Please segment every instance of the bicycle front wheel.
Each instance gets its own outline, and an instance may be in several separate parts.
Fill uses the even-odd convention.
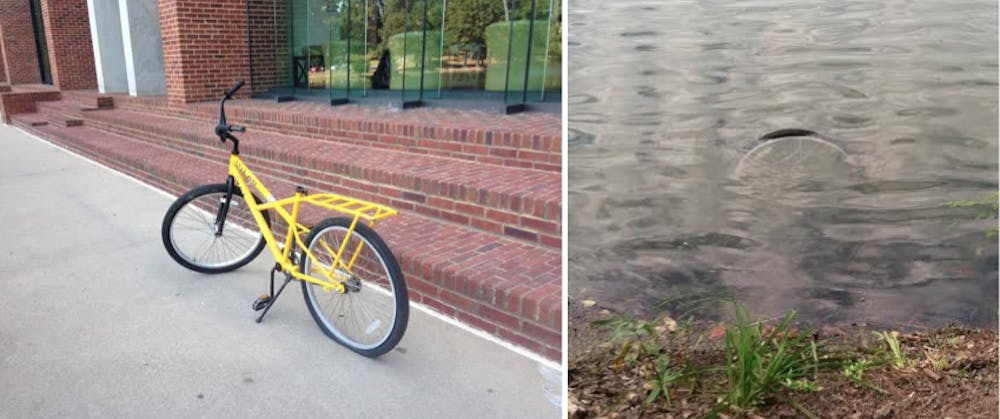
[[[359,223],[351,235],[347,236],[352,220],[345,218],[329,218],[314,227],[306,241],[306,246],[316,259],[323,270],[329,271],[337,253],[346,242],[338,269],[347,278],[344,282],[347,291],[342,294],[332,290],[325,290],[323,286],[302,281],[303,293],[308,307],[314,319],[327,336],[357,353],[369,357],[376,357],[393,349],[401,339],[407,326],[409,304],[406,285],[399,265],[383,240],[368,226]],[[301,262],[302,273],[317,275],[320,270],[311,270],[316,262],[304,255]],[[354,263],[349,272],[346,266],[353,257]]]
[[[261,252],[265,244],[264,238],[252,217],[250,210],[238,187],[234,187],[233,193],[228,210],[223,220],[221,216],[221,208],[225,201],[227,187],[224,183],[199,186],[179,197],[168,210],[163,221],[161,232],[164,245],[169,255],[181,265],[196,271],[206,273],[219,273],[232,271],[249,263]],[[265,221],[270,225],[269,213],[262,211]],[[222,227],[220,232],[219,227],[220,222]]]

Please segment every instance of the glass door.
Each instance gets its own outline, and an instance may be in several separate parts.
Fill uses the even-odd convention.
[[[507,48],[508,65],[506,75],[505,103],[509,112],[523,111],[530,92],[543,92],[546,53],[549,25],[547,9],[539,11],[537,5],[539,1],[549,2],[546,0],[511,0],[507,2],[511,18],[508,29]]]
[[[329,100],[335,97],[331,92],[333,85],[331,77],[335,75],[335,69],[339,69],[342,61],[342,51],[339,43],[335,45],[333,41],[340,37],[341,9],[346,9],[346,1],[308,0],[291,0],[292,25],[291,68],[295,99],[304,100]]]
[[[350,17],[352,2],[348,0],[306,0],[314,4],[313,9],[322,16],[311,21],[310,25],[320,25],[310,30],[315,34],[314,48],[321,52],[320,64],[316,69],[322,75],[317,75],[318,82],[314,81],[315,89],[326,89],[327,96],[331,104],[346,104],[350,89],[351,67],[351,40],[348,36],[352,28]]]
[[[292,3],[288,0],[248,0],[247,10],[249,27],[254,28],[249,34],[250,50],[251,96],[257,98],[271,98],[281,101],[293,99],[294,90],[292,65],[291,20]]]

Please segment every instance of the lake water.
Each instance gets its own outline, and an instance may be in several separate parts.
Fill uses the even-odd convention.
[[[948,207],[947,201],[985,198],[998,188],[997,6],[995,1],[656,1],[569,1],[569,281],[571,299],[590,299],[618,311],[647,315],[663,312],[677,315],[704,300],[710,309],[724,296],[736,296],[758,316],[775,316],[794,308],[804,320],[831,323],[862,322],[877,325],[939,325],[951,322],[991,328],[997,326],[997,244],[982,233],[997,221],[974,221],[977,211]],[[762,134],[785,128],[811,129],[820,135],[759,141]]]

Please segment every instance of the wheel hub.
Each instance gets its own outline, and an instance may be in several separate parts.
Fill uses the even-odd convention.
[[[343,284],[347,293],[354,292],[361,292],[361,280],[357,277],[352,275],[351,278],[344,282]]]

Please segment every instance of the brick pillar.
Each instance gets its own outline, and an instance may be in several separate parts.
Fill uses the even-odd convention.
[[[7,88],[7,67],[3,45],[3,27],[0,23],[0,85],[5,85],[4,88]]]
[[[0,59],[2,78],[11,84],[27,84],[40,83],[41,77],[34,36],[30,5],[29,0],[0,0],[0,51],[3,55]]]
[[[199,101],[216,100],[239,79],[245,79],[249,85],[249,56],[247,34],[246,0],[159,0],[161,32],[168,101],[173,106]],[[239,95],[246,96],[250,90],[250,86],[244,86]]]
[[[41,0],[41,4],[53,82],[60,90],[97,89],[96,74],[87,5],[87,1],[77,0]]]
[[[3,48],[3,24],[0,24],[0,85],[3,85],[3,89],[9,89],[7,81],[7,54]]]

